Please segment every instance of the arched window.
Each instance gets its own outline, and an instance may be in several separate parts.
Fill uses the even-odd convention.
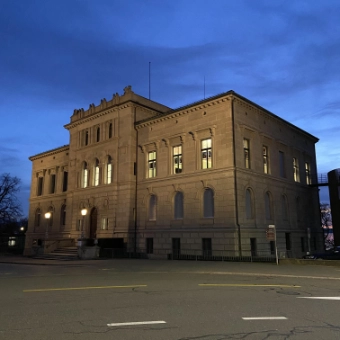
[[[149,219],[150,221],[154,221],[156,220],[156,216],[157,200],[157,196],[155,195],[151,195],[149,201]]]
[[[174,218],[177,219],[183,219],[184,214],[183,203],[183,194],[182,192],[178,192],[175,194],[174,203]]]
[[[88,185],[88,167],[87,162],[85,162],[83,163],[82,174],[82,179],[81,184],[82,188],[86,188]]]
[[[284,195],[282,195],[281,198],[281,204],[282,214],[282,218],[283,220],[287,220],[288,218],[288,212],[287,201],[287,197]]]
[[[100,181],[100,175],[99,160],[97,159],[95,159],[94,172],[94,186],[98,186]]]
[[[96,132],[96,142],[99,142],[100,140],[100,127],[97,127]]]
[[[52,229],[53,223],[53,208],[54,207],[50,206],[47,211],[48,212],[50,213],[50,217],[48,219],[47,224],[50,230],[51,227]]]
[[[246,205],[246,218],[248,219],[252,219],[253,217],[253,210],[252,193],[250,189],[248,188],[246,191],[245,203]]]
[[[62,205],[60,213],[60,224],[63,226],[67,225],[66,224],[66,205],[64,205],[66,204]]]
[[[112,123],[109,124],[108,133],[108,137],[111,138],[112,138]]]
[[[204,218],[213,218],[214,216],[214,193],[212,189],[208,188],[207,187],[204,191],[203,204],[203,210]]]
[[[40,226],[41,220],[41,211],[38,207],[38,209],[36,209],[35,216],[35,226],[38,227]]]
[[[271,220],[272,218],[272,214],[271,199],[270,194],[271,193],[267,192],[265,194],[265,215],[267,220]]]
[[[106,182],[107,184],[111,184],[112,182],[113,169],[112,168],[112,160],[111,156],[108,156],[107,160],[106,171]]]

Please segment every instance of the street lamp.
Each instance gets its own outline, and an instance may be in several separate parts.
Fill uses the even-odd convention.
[[[83,208],[81,211],[82,219],[81,237],[81,239],[84,239],[85,222],[85,217],[87,213],[87,209]]]
[[[45,212],[45,216],[44,214],[46,220],[47,220],[46,226],[45,237],[45,241],[48,237],[48,232],[49,224],[49,220],[51,217],[51,212],[47,212],[46,214]]]

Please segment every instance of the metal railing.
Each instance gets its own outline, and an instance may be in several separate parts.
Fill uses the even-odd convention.
[[[187,249],[175,250],[154,249],[150,252],[145,249],[140,249],[136,252],[125,249],[107,248],[102,248],[100,251],[100,257],[105,258],[125,258],[146,259],[156,257],[158,256],[165,259],[172,260],[201,261],[221,261],[244,262],[275,262],[276,260],[275,252],[267,251],[254,251],[246,250],[241,252],[237,251],[217,250],[208,250],[204,251],[200,250],[191,250]],[[279,258],[292,258],[293,256],[292,252],[288,251],[279,251]]]

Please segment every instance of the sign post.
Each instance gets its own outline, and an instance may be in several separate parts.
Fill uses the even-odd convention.
[[[266,231],[266,237],[268,241],[273,241],[275,244],[275,253],[276,263],[278,266],[278,252],[277,247],[276,234],[276,230],[275,225],[268,225],[268,229]]]

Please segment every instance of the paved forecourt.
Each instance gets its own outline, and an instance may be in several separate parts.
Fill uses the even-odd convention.
[[[340,304],[339,292],[340,272],[336,267],[259,264],[169,261],[125,260],[100,260],[61,265],[24,265],[0,264],[0,297],[4,307],[0,312],[0,339],[88,339],[221,339],[225,338],[268,339],[284,339],[291,335],[294,339],[328,339],[336,336],[339,325],[337,314]]]

